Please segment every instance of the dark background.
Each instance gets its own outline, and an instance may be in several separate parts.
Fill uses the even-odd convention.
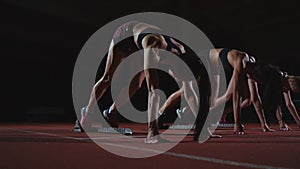
[[[1,0],[0,5],[0,14],[1,64],[0,68],[1,76],[1,99],[0,122],[60,121],[73,121],[75,117],[72,101],[72,78],[73,68],[77,57],[83,45],[92,34],[104,25],[113,20],[126,15],[139,12],[163,12],[173,14],[183,18],[198,26],[210,39],[215,47],[233,47],[247,52],[261,61],[278,65],[284,70],[292,74],[300,75],[300,64],[298,47],[300,35],[300,6],[294,1],[289,1],[233,0],[203,0],[165,1],[160,0],[138,1],[131,1],[127,0],[121,1],[112,0],[106,1],[78,1],[28,0],[24,1],[12,0]],[[254,114],[251,119],[257,119]]]

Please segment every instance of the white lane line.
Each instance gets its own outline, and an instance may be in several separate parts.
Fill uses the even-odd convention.
[[[103,140],[116,138],[115,136],[113,137],[77,137],[65,136],[49,133],[41,132],[26,130],[10,128],[6,128],[6,129],[13,130],[21,132],[35,134],[39,135],[50,136],[64,139],[68,139],[80,141],[86,141],[99,140]],[[121,138],[126,138],[129,136],[118,136]]]
[[[289,168],[280,167],[276,167],[267,165],[263,165],[251,163],[242,162],[227,160],[220,159],[214,158],[204,157],[192,155],[185,154],[172,152],[166,152],[158,150],[151,149],[138,147],[121,145],[112,143],[100,143],[103,144],[116,147],[124,148],[128,149],[137,150],[149,152],[157,153],[171,156],[184,158],[189,159],[202,161],[214,163],[218,164],[235,166],[240,167],[245,167],[259,169],[287,169]]]
[[[264,165],[251,163],[242,162],[213,158],[198,156],[172,152],[167,152],[159,150],[150,149],[146,148],[132,146],[126,145],[122,145],[111,143],[100,143],[106,145],[123,148],[134,150],[138,150],[142,151],[158,153],[160,154],[189,159],[203,161],[218,164],[234,166],[241,167],[245,167],[259,169],[287,169],[289,168],[281,167],[276,167],[268,165]],[[59,138],[84,141],[91,140],[91,138],[81,138],[65,136],[49,133],[40,132],[27,130],[8,128],[7,129],[23,132],[41,135],[51,136]],[[129,137],[127,136],[123,136],[127,138]]]

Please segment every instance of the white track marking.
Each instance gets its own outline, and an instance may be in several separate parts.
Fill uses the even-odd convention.
[[[251,163],[242,162],[213,158],[198,156],[172,152],[163,152],[165,151],[151,149],[138,147],[132,146],[128,146],[111,143],[100,143],[107,145],[117,147],[134,150],[144,151],[148,152],[152,152],[170,156],[182,158],[195,160],[213,163],[217,164],[234,166],[241,167],[245,167],[259,169],[287,169],[289,168],[281,167],[276,167],[268,165],[264,165]],[[41,132],[26,130],[10,128],[5,128],[8,129],[27,133],[31,133],[33,134],[51,136],[59,138],[75,140],[80,141],[88,141],[94,138],[83,138],[65,136],[49,133]],[[114,138],[116,137],[105,137],[102,139],[107,139]],[[127,138],[129,137],[127,136],[123,136]],[[96,139],[98,139],[99,138],[95,138]]]
[[[108,136],[104,137],[77,137],[65,136],[49,133],[33,131],[27,130],[18,129],[8,128],[4,128],[6,129],[13,130],[26,133],[30,133],[39,135],[50,136],[64,139],[68,139],[80,141],[84,141],[97,140],[104,140],[116,138],[115,136],[113,137],[106,137]],[[121,138],[126,138],[129,136],[118,136]]]
[[[202,161],[209,162],[217,164],[228,165],[240,167],[245,167],[259,169],[286,169],[288,168],[280,167],[276,167],[267,165],[263,165],[251,163],[240,162],[236,161],[226,160],[214,158],[205,157],[192,155],[185,154],[172,152],[166,152],[158,150],[151,149],[138,147],[121,145],[112,143],[100,143],[107,145],[117,147],[135,150],[145,151],[148,152],[152,152],[171,156],[184,158],[189,159]]]

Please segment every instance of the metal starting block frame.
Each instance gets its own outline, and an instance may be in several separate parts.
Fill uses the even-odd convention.
[[[103,133],[120,134],[128,135],[132,135],[133,133],[131,129],[129,128],[121,128],[105,127],[91,127],[93,128],[92,131]],[[76,120],[74,127],[73,132],[82,132],[84,131],[81,126],[78,120]]]
[[[193,125],[183,125],[178,124],[174,125],[170,125],[169,128],[169,129],[178,130],[190,130],[195,128],[195,126]]]
[[[210,127],[215,127],[228,128],[234,128],[234,123],[220,123],[218,122],[214,124],[210,124]]]
[[[121,128],[105,127],[98,127],[97,132],[104,133],[106,133],[119,134],[117,133],[127,135],[132,135],[133,133],[131,129],[129,128]]]
[[[171,125],[170,124],[169,129],[178,130],[188,130],[195,129],[195,126],[193,125],[183,125],[178,124],[174,125]],[[229,128],[234,128],[234,123],[218,123],[220,122],[214,124],[210,124],[210,127],[214,127]]]

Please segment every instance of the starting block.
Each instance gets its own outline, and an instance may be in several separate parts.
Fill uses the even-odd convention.
[[[195,128],[195,126],[193,125],[183,125],[175,124],[177,125],[173,125],[169,126],[169,129],[178,130],[190,130]]]
[[[169,129],[178,130],[190,130],[195,128],[195,126],[193,125],[180,125],[176,124],[178,125],[171,125],[170,124]],[[214,124],[210,124],[210,127],[214,127],[229,128],[234,128],[234,123],[220,123],[218,122]]]
[[[131,129],[129,128],[121,128],[105,127],[92,127],[92,131],[97,132],[103,133],[107,133],[118,134],[116,133],[127,135],[132,135],[133,133]],[[76,120],[73,130],[73,132],[82,132],[84,131],[80,124],[78,120]]]
[[[106,133],[119,134],[117,133],[127,135],[132,135],[133,132],[132,131],[130,128],[121,128],[105,127],[98,127],[97,132],[104,133]]]
[[[216,127],[229,128],[234,128],[234,123],[220,123],[218,122],[214,124],[210,124],[210,127]]]

